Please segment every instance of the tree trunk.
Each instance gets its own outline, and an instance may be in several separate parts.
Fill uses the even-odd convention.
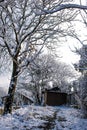
[[[17,60],[16,58],[13,62],[13,69],[10,83],[9,87],[8,94],[6,97],[4,107],[4,113],[3,114],[11,113],[12,111],[12,106],[14,98],[15,90],[17,82],[18,73],[18,69]]]
[[[83,117],[87,119],[87,108],[86,104],[83,103],[82,106]]]

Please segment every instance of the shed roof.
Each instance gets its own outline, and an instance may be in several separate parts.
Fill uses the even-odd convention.
[[[33,102],[34,102],[33,96],[32,92],[24,89],[19,89],[17,90],[16,91],[16,92],[22,95]]]
[[[60,88],[58,87],[54,87],[52,88],[47,88],[49,89],[46,88],[45,90],[50,92],[54,91],[52,92],[61,92]]]
[[[47,89],[47,88],[43,91],[41,92],[44,93],[45,91],[49,92],[58,93],[63,93],[68,94],[68,93],[63,91],[58,87],[55,87],[51,88]]]

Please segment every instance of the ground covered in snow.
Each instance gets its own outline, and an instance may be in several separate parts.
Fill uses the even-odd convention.
[[[10,116],[10,114],[4,116],[0,116],[0,130],[87,130],[87,119],[82,118],[81,112],[80,110],[68,107],[60,106],[62,107],[53,107],[45,106],[47,107],[33,106],[26,106],[14,111],[13,112]]]

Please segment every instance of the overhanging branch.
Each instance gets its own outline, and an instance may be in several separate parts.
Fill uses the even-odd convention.
[[[61,4],[57,6],[52,9],[49,10],[43,9],[37,5],[35,5],[37,9],[38,7],[38,9],[42,11],[36,14],[42,15],[41,14],[43,15],[44,14],[52,14],[59,11],[66,9],[74,8],[75,9],[80,9],[87,10],[87,6],[83,5],[73,4]]]

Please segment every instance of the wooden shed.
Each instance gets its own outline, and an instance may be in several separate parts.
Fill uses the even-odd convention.
[[[59,88],[57,87],[51,89],[47,89],[43,92],[44,96],[44,105],[55,106],[57,106],[67,104],[67,93],[61,92]]]
[[[28,105],[34,103],[33,95],[32,92],[28,91],[24,89],[18,89],[20,90],[16,90],[14,101],[15,104],[18,105]]]

